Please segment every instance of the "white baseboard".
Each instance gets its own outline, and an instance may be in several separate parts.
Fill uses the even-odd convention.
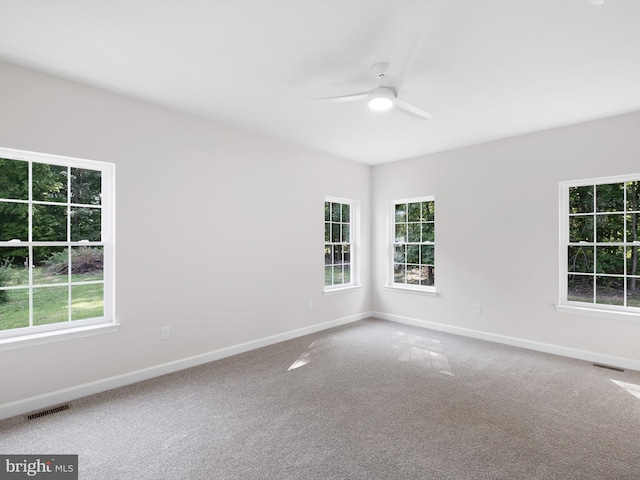
[[[620,357],[551,344],[543,343],[520,338],[507,336],[449,325],[374,311],[371,315],[376,318],[395,322],[454,334],[523,348],[568,357],[605,365],[634,370],[640,370],[640,361],[623,357]]]
[[[92,382],[21,400],[0,405],[0,420],[17,416],[91,395],[142,381],[214,361],[284,341],[303,336],[371,317],[371,311],[333,320],[244,343],[140,370]]]

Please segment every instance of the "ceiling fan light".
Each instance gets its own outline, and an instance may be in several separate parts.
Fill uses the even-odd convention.
[[[368,100],[368,105],[371,110],[378,111],[386,111],[392,108],[394,103],[392,99],[387,97],[382,96],[380,97],[373,97]]]
[[[396,95],[394,90],[390,88],[386,87],[378,87],[373,90],[370,94],[368,98],[368,105],[371,110],[378,111],[386,111],[391,109],[395,103]]]

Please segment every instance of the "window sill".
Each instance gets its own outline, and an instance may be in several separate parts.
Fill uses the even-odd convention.
[[[399,292],[414,294],[429,296],[436,297],[434,296],[439,296],[438,292],[434,289],[429,289],[429,290],[422,288],[418,287],[402,286],[390,285],[386,285],[385,288],[386,289]]]
[[[350,286],[330,289],[325,289],[323,293],[324,293],[325,296],[351,292],[354,291],[362,289],[362,286],[358,285],[354,285]]]
[[[565,305],[555,305],[556,311],[560,313],[574,314],[595,317],[624,320],[640,321],[640,313],[623,312],[623,311],[606,310],[584,307]]]
[[[65,341],[92,336],[118,332],[120,325],[119,323],[107,323],[109,324],[94,325],[68,329],[52,331],[2,339],[0,339],[0,351],[4,351],[41,345],[52,343]]]

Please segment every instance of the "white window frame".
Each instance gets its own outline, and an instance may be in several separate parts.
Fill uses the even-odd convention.
[[[617,242],[597,243],[595,236],[593,242],[569,242],[569,235],[570,231],[569,224],[570,215],[569,206],[570,187],[595,186],[603,184],[622,183],[640,181],[640,174],[626,175],[593,178],[573,181],[564,181],[559,183],[559,302],[555,309],[559,312],[614,319],[640,320],[640,307],[634,307],[573,301],[568,299],[568,275],[572,272],[568,272],[568,247],[576,245],[611,246],[626,246],[631,245],[640,246],[640,242]],[[629,278],[626,271],[627,265],[624,261],[624,273],[615,276],[623,277],[625,297],[626,299],[627,278]],[[625,211],[616,213],[624,213],[624,229],[626,233],[626,188],[624,192]],[[594,217],[600,214],[594,209]],[[607,214],[612,212],[602,212],[601,214]]]
[[[437,282],[434,277],[434,286],[426,285],[420,285],[401,283],[396,283],[394,273],[394,245],[397,244],[395,234],[395,225],[396,227],[395,215],[396,205],[412,203],[433,202],[435,207],[435,195],[416,197],[394,200],[390,202],[389,211],[389,236],[388,234],[389,242],[387,267],[387,283],[385,287],[389,289],[409,293],[413,293],[432,296],[437,296]],[[434,245],[434,259],[435,255],[436,238],[435,229],[436,222],[434,217],[434,242],[420,242],[421,245]],[[436,262],[434,260],[434,271]]]
[[[104,304],[102,317],[92,318],[38,326],[32,326],[7,330],[0,330],[0,351],[49,343],[63,340],[67,340],[117,331],[119,326],[115,318],[115,164],[90,160],[11,149],[0,147],[0,158],[55,165],[101,171],[101,225],[102,229],[100,242],[90,242],[91,245],[103,247],[103,286]],[[28,241],[0,241],[1,247],[40,247],[44,242],[34,242],[30,237]],[[49,244],[55,243],[65,247],[86,246],[86,241],[45,242]],[[29,198],[26,202],[31,210],[32,201],[31,194],[31,178],[29,178]],[[32,320],[32,305],[30,301],[30,324]],[[29,290],[34,289],[30,281]]]
[[[359,246],[360,230],[360,202],[357,200],[339,197],[329,196],[325,196],[323,206],[323,230],[326,222],[324,215],[324,206],[326,202],[345,204],[350,205],[350,243],[350,282],[336,285],[326,285],[324,279],[326,264],[323,260],[323,275],[324,295],[329,295],[353,291],[361,288],[360,281],[360,250]],[[326,241],[324,244],[326,248]]]

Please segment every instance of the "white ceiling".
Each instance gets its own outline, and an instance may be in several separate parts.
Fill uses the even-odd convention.
[[[367,164],[381,163],[534,131],[640,110],[640,0],[608,0],[601,6],[587,0],[0,0],[0,59],[277,138]],[[422,35],[422,46],[400,96],[434,115],[429,122],[397,114],[369,111],[365,102],[324,104],[310,99],[370,90],[378,84],[369,71],[373,63],[388,61],[412,30]]]

